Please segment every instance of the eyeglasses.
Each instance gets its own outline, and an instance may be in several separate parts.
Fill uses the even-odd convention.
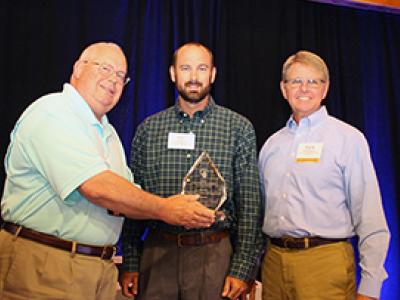
[[[121,71],[115,71],[114,67],[112,65],[105,63],[100,63],[95,61],[91,61],[85,60],[82,62],[86,63],[90,63],[96,66],[97,66],[99,74],[103,77],[106,78],[112,76],[115,72],[118,82],[124,86],[130,81],[130,79],[125,72]]]
[[[288,85],[291,88],[298,88],[304,84],[305,83],[307,83],[308,87],[312,89],[317,89],[327,82],[326,81],[321,79],[304,79],[296,77],[297,78],[292,79],[284,80],[284,83]]]

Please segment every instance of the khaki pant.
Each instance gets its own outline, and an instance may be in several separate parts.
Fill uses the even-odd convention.
[[[352,245],[347,242],[338,242],[330,244],[302,250],[283,249],[273,245],[268,245],[267,250],[262,267],[262,279],[263,289],[262,294],[263,300],[346,300],[355,299],[356,294],[354,257]]]
[[[176,242],[166,241],[150,232],[144,243],[144,248],[141,260],[139,283],[139,294],[136,300],[220,300],[223,289],[224,281],[229,269],[232,250],[229,238],[227,237],[223,239],[218,243],[199,246],[189,246],[177,247]]]
[[[19,237],[15,236],[1,229],[0,234],[0,300],[25,300],[29,299],[42,300],[111,300],[115,298],[117,277],[117,270],[112,260],[103,260],[97,257],[77,254],[73,255],[69,252],[51,247]]]

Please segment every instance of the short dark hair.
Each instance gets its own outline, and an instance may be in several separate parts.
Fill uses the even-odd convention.
[[[203,44],[202,43],[193,41],[194,42],[189,42],[182,45],[178,48],[175,51],[173,55],[171,65],[174,66],[176,62],[178,53],[183,47],[190,46],[195,46],[204,48],[209,54],[211,58],[211,66],[214,66],[214,59],[212,51],[206,46]]]

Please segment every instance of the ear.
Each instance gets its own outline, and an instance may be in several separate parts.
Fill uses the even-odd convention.
[[[216,76],[217,70],[215,66],[213,66],[211,73],[211,83],[214,83]]]
[[[172,64],[169,68],[169,72],[170,76],[172,82],[174,83],[176,82],[176,78],[175,69],[173,65]]]
[[[73,67],[73,71],[72,76],[76,78],[77,80],[80,77],[83,71],[83,62],[79,60],[77,61],[76,61]]]
[[[284,81],[282,80],[280,83],[280,87],[282,94],[285,100],[286,99],[287,101],[287,92],[286,90]]]

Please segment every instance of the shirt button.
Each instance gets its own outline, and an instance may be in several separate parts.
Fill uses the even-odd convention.
[[[182,115],[185,117],[187,117],[187,114],[185,113]]]
[[[291,176],[289,172],[287,172],[286,175],[286,177],[290,177]]]
[[[201,123],[204,124],[205,120],[204,122],[204,119],[201,119]]]
[[[282,196],[284,199],[288,196],[287,195],[286,193],[283,193]]]
[[[282,216],[279,218],[283,221],[286,219],[284,218],[286,217]]]
[[[191,157],[191,154],[187,154],[186,157],[189,158]]]

